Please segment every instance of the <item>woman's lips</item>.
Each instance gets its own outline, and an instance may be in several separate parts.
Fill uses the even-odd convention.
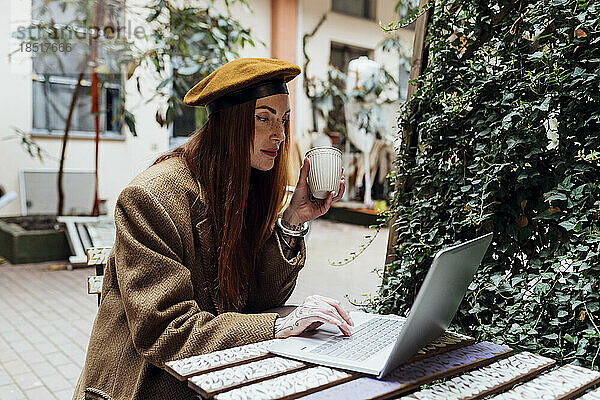
[[[274,157],[278,156],[277,155],[277,151],[273,151],[261,150],[261,151],[269,156]]]

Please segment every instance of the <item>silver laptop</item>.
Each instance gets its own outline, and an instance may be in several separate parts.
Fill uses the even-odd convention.
[[[325,324],[313,331],[274,342],[269,349],[272,353],[312,363],[365,373],[382,378],[402,363],[406,361],[420,349],[438,337],[448,328],[465,294],[467,289],[491,242],[493,234],[490,233],[476,239],[439,251],[435,257],[407,318],[390,315],[382,315],[357,312],[350,313],[355,325],[352,329],[352,335],[348,337],[342,335],[335,325]]]

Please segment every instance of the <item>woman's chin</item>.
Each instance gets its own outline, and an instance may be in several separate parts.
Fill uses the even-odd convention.
[[[252,165],[252,167],[258,170],[263,171],[267,171],[271,170],[274,166],[274,162],[266,162],[256,165]]]

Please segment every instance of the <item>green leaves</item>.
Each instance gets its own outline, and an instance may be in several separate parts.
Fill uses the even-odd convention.
[[[226,10],[222,12],[219,8],[214,6],[214,0],[210,0],[206,5],[196,7],[173,0],[154,0],[149,7],[150,11],[147,21],[157,20],[162,22],[153,25],[153,30],[149,36],[153,52],[143,52],[142,58],[147,58],[156,76],[161,77],[154,96],[159,97],[166,103],[165,123],[170,124],[176,115],[181,115],[187,109],[182,100],[186,92],[197,82],[225,63],[239,57],[238,50],[247,45],[255,46],[250,29],[231,17],[228,8],[236,3],[240,3],[247,11],[251,12],[248,2],[244,0],[224,0]]]
[[[397,230],[396,262],[389,267],[372,307],[380,312],[404,314],[410,307],[437,250],[493,230],[495,239],[466,295],[455,319],[455,327],[481,339],[501,341],[512,346],[598,369],[600,357],[593,358],[600,346],[600,191],[600,34],[600,22],[597,5],[575,0],[534,0],[523,4],[518,30],[511,32],[519,13],[508,13],[489,34],[478,51],[465,62],[459,43],[479,40],[490,18],[490,10],[502,8],[504,2],[450,1],[435,9],[428,36],[430,65],[417,81],[419,88],[406,108],[412,112],[398,123],[420,137],[416,157],[409,157],[402,142],[392,181],[402,183],[393,200],[389,215],[397,215],[393,229]],[[452,40],[447,37],[453,31],[458,38]]]
[[[558,224],[560,226],[569,231],[574,230],[577,225],[573,220],[568,220],[570,221],[564,221]]]
[[[533,110],[537,109],[543,111],[548,111],[551,99],[550,95],[549,97],[548,95],[539,106],[537,105],[533,106]]]

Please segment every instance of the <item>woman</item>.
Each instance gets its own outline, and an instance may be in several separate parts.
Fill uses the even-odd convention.
[[[301,71],[297,66],[283,61],[263,59],[241,59],[226,64],[194,86],[183,99],[187,105],[206,106],[209,116],[207,123],[184,145],[159,158],[154,165],[136,177],[120,194],[115,208],[116,240],[106,266],[101,302],[92,332],[85,363],[73,399],[192,399],[194,393],[164,370],[165,362],[259,341],[296,335],[327,322],[337,325],[344,334],[350,334],[351,319],[336,300],[313,295],[284,319],[266,310],[283,305],[293,291],[298,273],[304,264],[306,223],[322,214],[344,194],[344,177],[337,193],[320,202],[311,202],[307,182],[309,163],[305,158],[295,191],[287,208],[281,213],[287,180],[287,159],[289,148],[289,102],[286,83]]]

